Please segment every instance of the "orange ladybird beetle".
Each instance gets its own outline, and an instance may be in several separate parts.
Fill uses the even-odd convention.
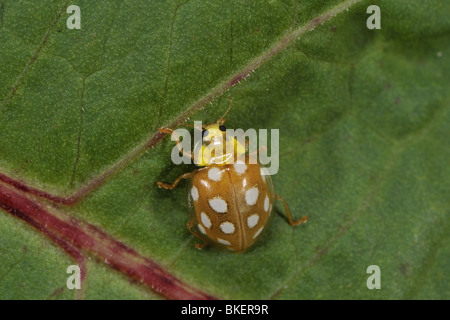
[[[278,200],[282,201],[289,224],[295,226],[307,221],[308,217],[306,216],[294,221],[290,210],[285,199],[274,192],[271,176],[266,174],[266,169],[258,163],[250,164],[248,148],[240,143],[235,137],[227,137],[224,118],[232,106],[230,97],[230,106],[224,115],[215,123],[203,126],[202,139],[194,149],[194,153],[183,151],[180,140],[173,130],[168,128],[160,128],[161,133],[173,134],[179,151],[194,160],[199,168],[191,172],[183,174],[171,184],[156,182],[160,188],[172,190],[183,179],[188,179],[187,201],[190,212],[190,219],[187,224],[188,230],[202,242],[195,245],[199,250],[209,244],[239,253],[245,251],[257,241],[268,227],[272,217],[273,204]],[[229,143],[233,144],[232,153],[226,147]],[[204,152],[210,148],[217,148],[209,152]],[[214,152],[218,148],[224,152]]]

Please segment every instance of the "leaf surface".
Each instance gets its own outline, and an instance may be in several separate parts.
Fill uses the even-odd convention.
[[[69,30],[66,26],[68,1],[1,1],[0,10],[0,206],[0,299],[18,299],[152,299],[175,298],[180,290],[206,297],[233,299],[449,299],[449,260],[450,104],[450,5],[445,1],[228,1],[80,1],[81,30]],[[185,189],[181,186],[172,191],[157,189],[156,181],[170,182],[193,166],[171,164],[172,141],[157,132],[159,127],[200,120],[207,124],[217,120],[227,108],[229,95],[233,97],[233,106],[227,118],[228,128],[280,129],[280,169],[274,180],[276,191],[286,198],[295,217],[309,215],[308,224],[293,228],[286,223],[281,205],[269,231],[254,249],[239,255],[193,248],[196,241],[186,229]],[[85,273],[81,293],[66,289],[67,266],[80,263]],[[151,291],[154,268],[145,268],[154,262],[171,281],[164,290]],[[382,30],[368,30],[366,25],[368,5],[380,6]],[[377,264],[381,271],[381,290],[368,290],[366,268]]]

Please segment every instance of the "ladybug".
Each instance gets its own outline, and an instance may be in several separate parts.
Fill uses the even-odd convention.
[[[191,172],[186,173],[177,178],[172,184],[157,182],[158,187],[170,190],[174,189],[182,179],[187,179],[187,200],[190,216],[187,226],[188,230],[202,242],[194,246],[199,249],[211,245],[238,253],[243,252],[253,245],[263,234],[270,224],[274,202],[282,200],[289,224],[295,226],[307,221],[307,216],[294,221],[286,200],[281,196],[275,193],[271,177],[267,174],[267,170],[258,163],[251,163],[247,147],[243,145],[234,137],[227,137],[224,117],[231,108],[231,97],[230,105],[226,113],[215,123],[203,126],[202,139],[194,148],[194,153],[183,151],[180,140],[173,130],[168,128],[161,128],[160,133],[173,134],[178,148],[184,155],[196,160],[194,161],[199,168]],[[222,152],[216,153],[210,148],[219,148]],[[229,143],[233,144],[233,149],[225,148]]]

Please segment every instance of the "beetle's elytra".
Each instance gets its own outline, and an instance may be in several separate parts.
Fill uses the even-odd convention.
[[[230,98],[230,106],[225,114],[215,123],[204,126],[201,144],[198,149],[198,169],[180,176],[171,184],[157,183],[159,187],[171,190],[183,179],[188,179],[187,201],[190,212],[190,219],[187,224],[187,228],[193,235],[201,240],[196,246],[199,250],[209,244],[235,252],[244,252],[258,240],[270,224],[274,203],[278,200],[282,201],[290,225],[294,226],[306,222],[308,218],[306,216],[294,221],[290,210],[284,198],[274,192],[271,176],[264,173],[266,169],[257,164],[252,164],[248,161],[249,157],[247,148],[238,142],[234,137],[231,139],[226,137],[225,121],[224,117],[230,109],[232,103]],[[183,151],[180,140],[176,139],[178,149],[187,156],[194,160],[194,154]],[[216,157],[216,152],[203,152],[209,148],[218,148],[223,151]],[[227,153],[226,144],[233,143],[232,153]],[[166,128],[160,128],[161,133],[172,133],[173,130]]]

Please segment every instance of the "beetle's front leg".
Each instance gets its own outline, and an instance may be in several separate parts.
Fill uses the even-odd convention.
[[[186,157],[192,159],[190,160],[194,160],[194,156],[192,152],[185,151],[183,150],[179,135],[173,130],[172,129],[163,127],[164,128],[160,128],[159,131],[161,133],[167,134],[171,134],[172,138],[176,143],[176,145],[180,152]]]
[[[193,171],[188,173],[186,173],[178,177],[172,184],[168,184],[158,181],[157,184],[159,188],[162,188],[170,190],[174,189],[182,179],[188,179],[192,177],[192,176],[196,171],[197,170]]]

